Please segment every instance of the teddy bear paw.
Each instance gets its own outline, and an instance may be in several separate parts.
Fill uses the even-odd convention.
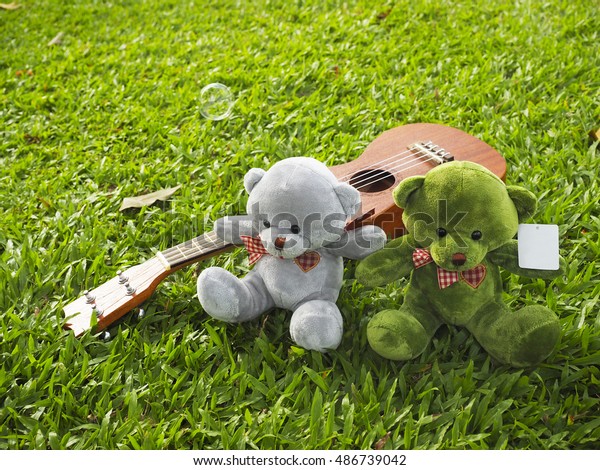
[[[369,253],[377,251],[384,247],[387,237],[386,233],[379,227],[372,225],[360,227],[360,236],[367,244]]]
[[[429,342],[430,338],[426,331],[419,321],[411,315],[401,310],[384,310],[375,315],[370,321],[367,327],[367,338],[372,349],[380,355],[388,359],[402,361],[409,360],[421,354]]]
[[[293,340],[300,346],[306,349],[323,352],[337,348],[341,341],[343,332],[343,322],[342,317],[335,303],[321,300],[313,300],[303,304],[295,310],[290,323],[290,333]]]
[[[551,354],[559,339],[561,330],[559,321],[556,315],[549,309],[542,306],[531,305],[522,308],[513,315],[513,329],[515,322],[520,329],[515,333],[514,343],[510,346],[510,358],[507,362],[512,365],[518,367],[526,367],[538,364],[545,360]]]
[[[228,322],[235,322],[239,321],[239,307],[240,303],[238,294],[240,281],[233,275],[224,269],[216,267],[209,267],[200,274],[197,283],[197,291],[199,300],[203,308],[208,314],[217,319]]]

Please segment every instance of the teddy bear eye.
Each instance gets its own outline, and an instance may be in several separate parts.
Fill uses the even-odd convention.
[[[447,230],[441,227],[437,229],[437,235],[441,238],[446,236],[447,234]]]
[[[300,231],[300,227],[297,225],[292,225],[291,228],[292,233],[294,234],[298,234]]]
[[[264,219],[263,224],[265,228],[270,228],[271,225],[269,221],[265,220]]]
[[[471,237],[474,240],[480,240],[482,238],[482,234],[481,231],[477,231],[479,230],[472,232]]]

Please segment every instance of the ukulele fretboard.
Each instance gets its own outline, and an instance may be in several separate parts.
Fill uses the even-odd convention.
[[[165,266],[166,269],[174,269],[200,260],[214,255],[230,248],[232,245],[220,239],[214,231],[210,231],[199,236],[158,253],[157,256]]]

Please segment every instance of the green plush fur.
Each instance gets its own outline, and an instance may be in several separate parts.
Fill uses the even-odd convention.
[[[379,312],[369,322],[367,332],[369,343],[376,352],[389,359],[408,360],[420,355],[439,326],[445,323],[466,327],[490,354],[500,362],[519,367],[531,366],[543,361],[552,351],[560,336],[560,326],[556,315],[547,307],[534,305],[512,312],[502,300],[502,285],[499,266],[520,275],[550,279],[560,275],[564,269],[564,260],[557,271],[523,269],[518,266],[517,242],[514,238],[519,223],[535,211],[536,199],[528,190],[507,185],[482,166],[469,162],[452,162],[437,167],[426,175],[406,179],[394,190],[394,200],[403,210],[403,221],[410,235],[391,241],[384,249],[369,256],[358,265],[356,274],[359,281],[368,286],[378,286],[411,275],[404,302],[399,309]],[[438,283],[437,266],[449,271],[465,272],[480,265],[485,266],[485,276],[476,289],[463,280],[441,289]],[[430,251],[433,262],[415,269],[412,258],[415,248],[424,248]]]

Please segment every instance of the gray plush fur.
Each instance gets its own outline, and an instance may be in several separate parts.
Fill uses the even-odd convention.
[[[306,349],[321,351],[336,348],[342,339],[343,321],[339,310],[335,304],[342,284],[343,270],[343,257],[361,259],[384,246],[386,238],[384,231],[374,226],[366,226],[350,231],[344,231],[345,224],[360,209],[360,195],[356,189],[345,183],[340,183],[324,164],[310,158],[299,157],[283,160],[273,165],[269,170],[251,169],[244,178],[244,186],[249,193],[246,216],[226,217],[216,222],[216,233],[225,241],[236,244],[242,244],[241,236],[259,237],[270,256],[264,255],[242,280],[222,268],[212,267],[203,271],[198,279],[198,296],[203,309],[212,316],[227,322],[241,322],[253,319],[272,308],[277,307],[293,311],[290,326],[290,334],[295,342]],[[293,260],[307,251],[316,251],[320,256],[319,264],[305,273]],[[283,247],[278,248],[275,243],[277,237],[286,239]]]

